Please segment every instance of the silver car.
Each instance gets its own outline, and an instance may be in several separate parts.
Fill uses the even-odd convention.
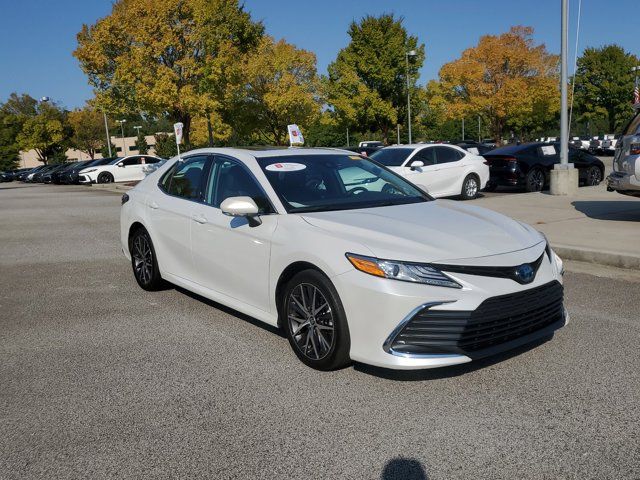
[[[635,196],[640,196],[640,109],[638,109],[634,117],[626,126],[617,142],[613,164],[613,171],[607,178],[607,191],[615,191],[621,194]]]

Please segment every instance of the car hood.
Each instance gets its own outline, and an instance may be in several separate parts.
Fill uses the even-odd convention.
[[[446,262],[504,254],[529,248],[543,241],[542,235],[532,228],[491,210],[447,200],[438,200],[423,203],[344,211],[306,213],[302,216],[308,223],[340,237],[361,243],[375,256],[379,258],[420,262]],[[369,252],[352,252],[364,254]]]

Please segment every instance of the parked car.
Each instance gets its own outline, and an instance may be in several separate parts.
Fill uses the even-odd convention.
[[[68,163],[64,167],[55,171],[51,175],[51,183],[57,184],[61,184],[66,183],[65,178],[69,171],[80,166],[86,165],[90,161],[78,161],[74,162]]]
[[[358,147],[371,147],[380,148],[384,147],[384,143],[381,141],[360,141]]]
[[[60,164],[50,164],[44,166],[32,175],[29,176],[29,182],[34,183],[42,183],[43,176],[47,173],[54,168],[55,168]]]
[[[163,159],[154,156],[146,155],[131,155],[133,156],[120,157],[114,158],[111,162],[101,165],[97,165],[82,169],[79,173],[79,183],[106,183],[132,181],[137,181],[141,180],[145,177],[143,169],[145,165],[156,163]]]
[[[480,190],[484,188],[489,178],[489,170],[482,157],[471,153],[457,146],[440,144],[416,144],[384,147],[370,157],[414,183],[424,187],[430,195],[436,198],[459,195],[464,199],[475,198]]]
[[[12,171],[2,171],[4,172],[0,172],[0,183],[8,182],[12,182],[14,179],[14,172]]]
[[[98,166],[105,165],[113,161],[115,157],[110,158],[96,159],[94,160],[86,161],[84,165],[78,165],[73,167],[66,171],[62,177],[62,182],[66,184],[80,184],[80,176],[79,172],[90,167],[94,167]]]
[[[345,149],[362,155],[368,157],[382,148],[381,146],[363,146],[359,147],[349,147]]]
[[[472,154],[481,156],[490,151],[495,147],[487,145],[481,143],[467,140],[467,141],[457,143],[456,145],[467,151]]]
[[[121,243],[138,285],[145,290],[159,289],[165,280],[284,330],[294,353],[308,366],[325,371],[341,367],[352,360],[395,369],[431,368],[465,363],[547,337],[569,320],[563,305],[563,265],[542,234],[531,227],[490,210],[449,201],[436,201],[400,176],[369,159],[334,149],[301,149],[255,150],[211,148],[187,152],[179,162],[175,157],[123,195],[121,213]]]
[[[68,163],[58,164],[54,165],[49,169],[41,174],[39,182],[47,184],[53,182],[53,175],[57,172],[63,170],[68,167]]]
[[[615,149],[617,141],[615,134],[606,134],[603,138],[601,145],[601,150],[602,154],[607,155],[615,155]]]
[[[615,191],[621,194],[640,197],[640,110],[637,110],[635,115],[623,130],[621,135],[617,142],[613,165],[613,171],[607,178],[607,191]]]
[[[589,153],[594,154],[602,153],[602,142],[599,136],[594,136],[590,141],[589,147],[588,149]]]
[[[560,163],[559,148],[559,143],[553,143],[534,142],[518,145],[510,145],[495,149],[484,156],[490,167],[491,177],[486,190],[490,191],[494,190],[499,186],[523,186],[528,192],[541,191],[548,185],[551,170],[555,164]],[[598,185],[604,177],[604,164],[596,157],[587,152],[569,146],[569,160],[579,171],[580,182],[588,186]]]

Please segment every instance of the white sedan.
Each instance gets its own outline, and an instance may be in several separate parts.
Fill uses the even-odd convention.
[[[489,168],[483,157],[469,152],[457,146],[442,144],[416,144],[412,145],[401,145],[386,147],[372,154],[371,158],[386,166],[414,183],[424,187],[430,195],[436,198],[454,196],[459,196],[465,200],[475,198],[480,190],[484,188],[489,178]]]
[[[353,360],[384,367],[399,369],[433,368],[464,363],[547,337],[568,321],[563,304],[562,263],[542,235],[533,228],[492,211],[447,200],[435,200],[402,177],[354,153],[331,149],[199,149],[172,159],[123,196],[121,214],[121,245],[140,287],[153,291],[167,281],[284,330],[294,352],[306,365],[323,370],[339,368]]]
[[[131,156],[114,158],[111,162],[103,165],[89,167],[84,169],[79,172],[79,183],[107,183],[133,181],[137,181],[142,180],[145,176],[145,169],[149,165],[161,162],[163,159],[154,156],[146,155],[133,155]]]

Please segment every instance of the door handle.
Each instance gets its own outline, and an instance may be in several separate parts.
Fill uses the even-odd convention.
[[[151,209],[158,209],[159,207],[159,206],[155,201],[151,201],[148,205]]]
[[[191,217],[191,219],[200,224],[206,224],[207,222],[207,220],[203,215],[199,214],[192,214]]]

